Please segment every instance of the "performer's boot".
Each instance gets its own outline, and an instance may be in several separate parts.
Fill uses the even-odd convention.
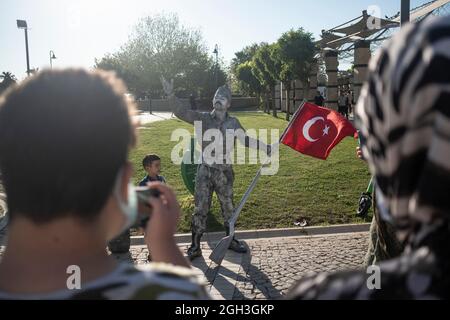
[[[191,260],[191,261],[197,257],[203,256],[202,255],[201,245],[200,242],[202,235],[201,233],[194,233],[193,231],[192,236],[192,243],[190,247],[187,252],[188,259]]]
[[[246,253],[247,251],[246,247],[238,240],[233,237],[233,239],[229,247],[229,249],[238,253]],[[225,226],[227,237],[230,233],[230,230],[228,226]]]

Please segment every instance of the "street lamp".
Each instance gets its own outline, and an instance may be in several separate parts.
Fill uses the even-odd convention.
[[[214,54],[216,55],[215,74],[215,88],[219,87],[218,86],[218,46],[216,43],[213,53]]]
[[[410,0],[401,0],[401,27],[410,21]]]
[[[24,20],[17,20],[17,27],[20,29],[24,29],[25,35],[26,54],[27,68],[27,75],[30,76],[31,72],[29,62],[29,57],[28,40],[28,36],[27,29],[28,31],[27,22]]]
[[[57,59],[57,58],[52,50],[50,50],[49,54],[50,60],[50,64],[52,70],[52,61],[53,59]]]

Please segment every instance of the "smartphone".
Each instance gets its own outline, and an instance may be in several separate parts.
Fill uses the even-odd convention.
[[[150,188],[145,186],[143,187],[137,187],[135,188],[139,204],[149,208],[151,208],[151,207],[148,203],[148,198],[153,197],[157,198],[160,196],[160,192],[158,189]],[[151,217],[151,214],[148,212],[143,212],[139,211],[138,214],[137,220],[135,224],[137,226],[145,229],[147,224]]]

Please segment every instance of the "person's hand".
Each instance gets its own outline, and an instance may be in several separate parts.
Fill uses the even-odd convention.
[[[178,220],[180,215],[180,207],[173,191],[167,186],[159,182],[149,183],[149,187],[159,190],[161,194],[158,198],[150,197],[148,201],[152,208],[152,215],[147,224],[145,231],[149,238],[149,242],[153,245],[164,242],[173,242]]]
[[[148,200],[148,204],[152,207],[152,215],[146,226],[145,235],[145,240],[152,257],[152,261],[156,262],[167,263],[183,267],[190,268],[190,265],[186,258],[184,257],[176,243],[174,236],[177,227],[177,223],[180,215],[180,207],[174,193],[170,188],[163,184],[158,182],[154,182],[147,185],[151,188],[159,190],[160,196],[156,198],[151,196]]]
[[[174,82],[172,78],[170,84],[162,75],[161,77],[161,82],[165,93],[169,98],[172,94],[173,96],[173,92]]]
[[[359,146],[357,147],[356,148],[356,156],[361,160],[365,161],[365,159],[364,159],[362,150]]]

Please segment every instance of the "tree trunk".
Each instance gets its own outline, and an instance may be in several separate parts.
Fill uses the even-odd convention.
[[[256,96],[258,109],[260,109],[261,105],[261,97],[260,93],[256,93]]]
[[[296,94],[295,79],[293,82],[293,89],[292,87],[293,93],[293,105],[295,109],[296,98]],[[289,121],[290,121],[291,110],[290,111],[290,108],[286,114],[286,120]]]
[[[277,117],[277,113],[275,99],[275,86],[272,86],[271,89],[271,102],[273,110],[273,116],[276,117]]]
[[[269,101],[268,93],[267,90],[264,94],[264,109],[265,113],[270,114],[270,110]]]
[[[286,120],[288,120],[289,122],[290,106],[290,85],[289,85],[287,86],[286,87]]]
[[[310,91],[310,86],[311,84],[309,80],[307,80],[305,81],[303,86],[305,91],[304,92],[304,99],[307,103],[309,101]]]

